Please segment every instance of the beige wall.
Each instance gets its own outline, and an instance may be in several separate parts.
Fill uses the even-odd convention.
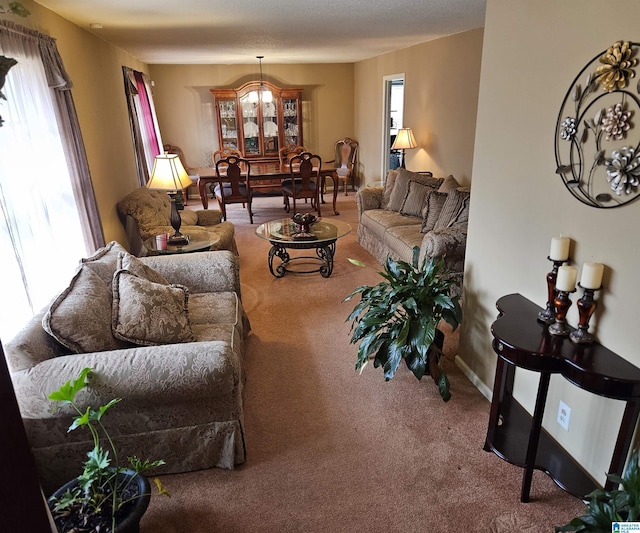
[[[125,234],[116,212],[116,202],[137,186],[134,158],[125,99],[122,72],[122,64],[146,72],[146,66],[129,55],[37,4],[28,0],[23,2],[32,15],[26,18],[11,16],[5,17],[16,23],[36,30],[55,38],[66,69],[73,81],[73,96],[79,119],[106,241],[115,240],[126,243]]]
[[[490,326],[496,315],[495,302],[501,295],[518,292],[542,306],[546,299],[545,273],[551,268],[547,258],[551,238],[562,234],[575,240],[571,256],[576,266],[591,260],[607,264],[603,291],[597,294],[600,304],[593,321],[600,342],[640,367],[636,336],[639,289],[636,266],[640,259],[637,225],[640,204],[636,203],[615,209],[597,209],[584,206],[571,195],[555,173],[554,140],[555,123],[560,106],[574,78],[591,59],[619,39],[637,39],[638,0],[618,0],[614,6],[607,0],[580,1],[530,0],[525,1],[489,0],[487,8],[473,172],[471,210],[465,276],[465,314],[460,347],[461,357],[486,386],[492,387],[496,358],[490,346]],[[622,411],[621,403],[587,394],[560,378],[553,378],[544,425],[599,481],[604,481]],[[520,371],[516,386],[517,396],[530,410],[535,400],[536,377]],[[559,399],[572,408],[569,432],[563,430],[555,421]],[[576,304],[570,309],[569,322],[577,325]]]
[[[217,127],[214,114],[212,88],[236,88],[248,81],[259,79],[259,65],[256,59],[255,64],[241,65],[150,65],[150,74],[154,84],[154,99],[163,142],[178,145],[183,149],[188,166],[210,166],[212,152],[218,148]],[[270,64],[263,60],[263,79],[282,87],[297,87],[303,89],[303,140],[306,148],[321,155],[324,161],[333,159],[334,144],[338,139],[348,136],[354,136],[353,83],[353,64],[279,65]]]
[[[413,170],[429,170],[438,176],[452,174],[463,184],[468,185],[471,180],[483,35],[482,28],[403,49],[355,64],[356,137],[361,143],[360,162],[368,185],[378,185],[382,182],[383,96],[383,77],[397,74],[405,74],[404,126],[412,128],[419,148],[406,151],[407,168]]]

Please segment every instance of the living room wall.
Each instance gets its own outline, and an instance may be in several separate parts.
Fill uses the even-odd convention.
[[[183,149],[188,166],[210,166],[212,153],[219,148],[213,98],[210,88],[236,88],[246,82],[259,79],[259,64],[257,59],[248,58],[249,64],[237,65],[149,65],[150,75],[154,83],[154,99],[163,142],[178,145]],[[267,56],[263,61],[263,79],[282,87],[297,87],[303,89],[303,141],[306,148],[320,155],[325,162],[334,159],[334,143],[345,136],[353,136],[353,64],[344,63],[328,64],[269,64]]]
[[[117,240],[126,244],[126,237],[116,211],[116,202],[137,186],[135,166],[122,73],[123,64],[146,73],[146,65],[123,51],[30,0],[22,2],[32,15],[26,18],[6,15],[6,19],[41,32],[55,39],[66,69],[73,83],[73,95],[84,140],[90,170],[106,241]]]
[[[640,259],[639,235],[635,232],[640,208],[638,202],[615,209],[594,209],[579,202],[566,189],[555,171],[554,138],[556,119],[566,93],[580,69],[618,40],[640,41],[635,16],[638,12],[637,0],[606,1],[555,0],[488,0],[487,5],[473,170],[472,197],[464,286],[464,318],[459,354],[487,389],[493,386],[496,357],[491,347],[490,325],[497,316],[495,301],[502,295],[518,292],[543,307],[546,300],[545,274],[551,269],[548,257],[551,238],[561,234],[572,238],[572,263],[580,267],[586,260],[605,263],[604,290],[596,294],[600,304],[592,321],[601,343],[639,367],[640,357],[635,338],[640,287],[637,280],[637,265]],[[604,482],[623,409],[621,402],[597,397],[576,388],[560,377],[552,378],[544,426],[597,480]],[[515,390],[518,400],[531,410],[535,400],[538,376],[519,370]],[[565,431],[554,421],[560,399],[572,408],[569,431]],[[577,325],[576,293],[568,318],[571,325]],[[635,87],[639,72],[636,66],[636,77],[630,84]],[[640,117],[633,117],[635,128]]]
[[[355,124],[356,136],[363,148],[360,153],[360,164],[365,176],[367,185],[378,185],[382,184],[383,100],[383,77],[405,73],[404,127],[412,127],[419,148],[406,151],[406,167],[411,170],[430,170],[437,176],[453,174],[462,184],[468,185],[471,181],[483,36],[483,29],[477,29],[431,41],[356,63],[355,68]]]

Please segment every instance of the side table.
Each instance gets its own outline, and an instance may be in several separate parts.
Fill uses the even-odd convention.
[[[167,249],[157,249],[155,237],[145,240],[144,245],[149,255],[167,255],[174,254],[189,253],[208,250],[220,240],[217,238],[199,239],[191,238],[187,244],[181,245],[167,245]]]
[[[498,356],[490,415],[484,450],[493,452],[506,461],[524,468],[521,496],[521,502],[529,502],[533,470],[538,469],[547,473],[562,489],[582,499],[600,485],[541,427],[551,374],[560,374],[577,387],[600,396],[625,401],[626,405],[608,472],[622,474],[640,411],[640,369],[598,343],[588,344],[574,344],[566,337],[560,337],[549,334],[546,326],[537,321],[537,315],[541,308],[518,293],[500,297],[496,304],[499,314],[491,329],[493,336],[493,349]],[[532,416],[513,398],[513,384],[516,367],[540,373],[537,397]],[[604,489],[611,490],[614,484],[607,480]]]

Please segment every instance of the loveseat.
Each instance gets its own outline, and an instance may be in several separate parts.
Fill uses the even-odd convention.
[[[159,234],[174,232],[170,222],[170,213],[171,205],[169,195],[162,191],[140,187],[123,198],[117,205],[118,212],[125,229],[131,253],[137,256],[145,256],[147,251],[143,244],[145,240],[149,239]],[[210,249],[215,250],[228,250],[238,254],[234,234],[234,227],[231,222],[221,221],[221,214],[219,210],[195,210],[185,209],[179,211],[182,222],[180,230],[184,234],[203,239],[211,238],[217,242]]]
[[[360,189],[356,195],[359,220],[357,240],[366,249],[383,265],[388,255],[395,260],[401,260],[411,263],[414,246],[420,247],[420,257],[444,258],[447,269],[461,284],[464,266],[470,194],[468,189],[460,186],[452,175],[445,178],[434,178],[430,172],[412,172],[404,169],[390,171],[383,187],[368,187]]]
[[[90,257],[82,260],[68,287],[28,323],[25,328],[4,347],[23,420],[46,494],[79,474],[87,453],[92,447],[90,433],[83,428],[67,433],[74,413],[68,407],[52,412],[53,403],[46,397],[67,381],[75,379],[84,367],[94,369],[89,389],[78,394],[81,408],[102,405],[114,398],[123,398],[104,418],[125,462],[128,455],[167,461],[154,473],[176,473],[211,467],[233,468],[245,460],[243,421],[243,346],[250,327],[241,303],[238,257],[227,250],[136,259],[117,243],[113,242]]]

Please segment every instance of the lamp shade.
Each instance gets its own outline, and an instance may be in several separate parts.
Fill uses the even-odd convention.
[[[408,149],[415,148],[418,146],[417,144],[411,128],[402,128],[398,130],[395,140],[391,149]]]
[[[154,163],[150,178],[147,187],[151,189],[155,189],[171,191],[180,191],[192,185],[193,181],[188,175],[178,155],[176,154],[161,154],[155,157]]]

